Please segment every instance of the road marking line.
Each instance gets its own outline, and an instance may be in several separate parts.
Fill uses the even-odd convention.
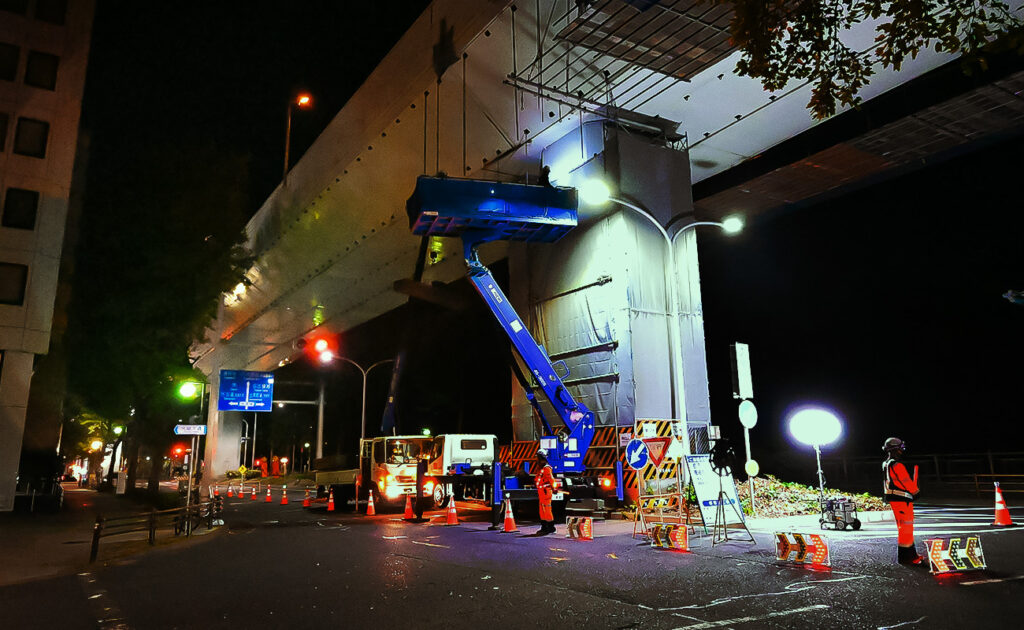
[[[891,630],[891,629],[909,625],[914,625],[919,623],[928,617],[924,616],[916,620],[912,621],[902,622],[894,625],[888,626],[881,626],[876,629],[878,630]]]
[[[831,608],[827,605],[820,604],[793,609],[773,612],[758,616],[752,616],[737,618],[715,621],[710,621],[678,627],[676,630],[700,630],[719,627],[764,620],[771,618],[791,615],[816,610],[826,609]]]
[[[403,535],[399,535],[397,536],[382,536],[383,539],[390,540],[405,539],[408,537]]]
[[[993,583],[1006,582],[1024,579],[1024,575],[1019,575],[1006,578],[997,578],[964,582],[959,585],[963,586],[969,586]]]
[[[814,589],[819,584],[850,581],[870,578],[874,576],[860,575],[854,575],[849,577],[815,580],[808,580],[792,583],[784,587],[784,591],[761,593],[757,593],[719,598],[707,604],[696,604],[684,606],[664,608],[656,608],[660,612],[665,612],[683,610],[704,609],[742,599],[785,595]]]
[[[554,560],[552,561],[560,562],[568,560],[568,558],[566,557],[550,557],[549,559]]]
[[[445,545],[438,544],[413,540],[409,542],[415,544],[432,547],[450,549],[450,547]]]

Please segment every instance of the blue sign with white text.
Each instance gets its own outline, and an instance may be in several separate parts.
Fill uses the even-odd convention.
[[[261,372],[238,370],[220,370],[218,411],[237,411],[268,412],[272,411],[274,376],[272,372]]]

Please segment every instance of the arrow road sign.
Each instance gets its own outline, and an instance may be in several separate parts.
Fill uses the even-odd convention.
[[[634,439],[627,444],[626,451],[626,456],[628,464],[635,470],[640,470],[647,466],[649,458],[649,453],[647,445],[642,440]]]

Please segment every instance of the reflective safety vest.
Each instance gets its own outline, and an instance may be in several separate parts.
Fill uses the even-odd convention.
[[[905,501],[912,502],[914,499],[914,494],[898,484],[893,478],[893,473],[891,466],[898,463],[895,459],[889,458],[883,464],[884,479],[883,492],[885,501]]]

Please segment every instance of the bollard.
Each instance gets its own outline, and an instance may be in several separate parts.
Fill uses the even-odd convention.
[[[92,563],[96,560],[98,553],[98,548],[104,521],[102,516],[98,515],[94,526],[94,530],[89,562]]]
[[[155,537],[157,521],[156,512],[155,510],[151,509],[149,515],[148,525],[149,527],[149,535],[148,542],[150,546],[155,545]]]

